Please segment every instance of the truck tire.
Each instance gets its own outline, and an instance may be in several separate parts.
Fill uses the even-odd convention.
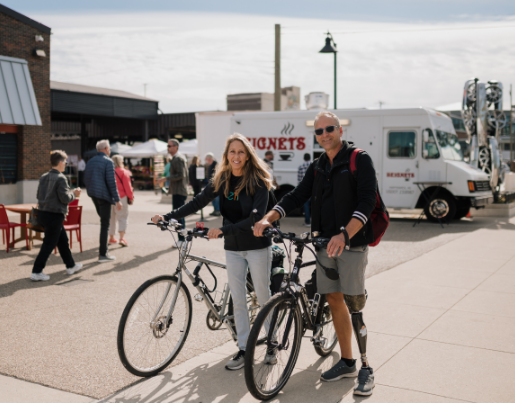
[[[455,220],[459,220],[467,215],[470,211],[470,207],[466,206],[468,207],[461,207],[457,208],[454,218]]]
[[[440,221],[445,222],[450,222],[454,217],[456,213],[456,203],[454,199],[451,195],[445,194],[441,194],[431,199],[429,203],[424,207],[424,212],[428,220],[428,221],[436,223]]]

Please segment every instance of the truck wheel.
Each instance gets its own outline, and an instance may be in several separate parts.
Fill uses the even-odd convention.
[[[446,194],[440,196],[438,195],[434,198],[424,207],[424,211],[426,216],[429,221],[434,222],[439,222],[439,219],[444,222],[448,222],[453,219],[456,213],[456,204],[454,198]]]

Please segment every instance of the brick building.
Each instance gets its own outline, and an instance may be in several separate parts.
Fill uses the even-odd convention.
[[[49,169],[49,154],[51,149],[50,96],[50,28],[0,4],[0,203],[5,204],[31,202],[36,201],[36,193],[39,177]]]

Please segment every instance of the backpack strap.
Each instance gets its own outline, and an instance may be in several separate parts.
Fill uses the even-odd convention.
[[[353,176],[354,174],[355,176],[357,169],[356,164],[356,160],[357,154],[363,150],[355,148],[353,151],[350,158],[350,170]]]

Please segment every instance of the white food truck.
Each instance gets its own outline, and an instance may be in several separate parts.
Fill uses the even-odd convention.
[[[471,207],[480,208],[494,201],[487,174],[463,162],[463,155],[450,118],[446,115],[427,108],[410,108],[406,109],[353,109],[332,111],[339,117],[343,130],[343,138],[369,154],[373,160],[382,197],[387,207],[399,209],[423,208],[429,220],[460,218],[466,216]],[[318,157],[323,151],[316,141],[313,132],[314,119],[318,110],[288,112],[209,112],[196,114],[197,136],[201,157],[212,151],[220,161],[227,135],[236,131],[246,136],[263,159],[266,150],[274,151],[274,174],[280,187],[278,194],[278,199],[297,185],[297,169],[303,162],[304,153],[309,153],[312,159]]]

